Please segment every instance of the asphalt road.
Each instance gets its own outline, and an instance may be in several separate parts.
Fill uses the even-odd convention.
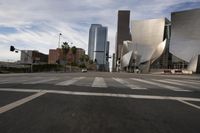
[[[22,74],[6,74],[0,75],[0,132],[5,133],[200,133],[200,128],[199,124],[200,118],[200,75],[161,75],[143,74],[121,73],[89,73],[44,73]]]

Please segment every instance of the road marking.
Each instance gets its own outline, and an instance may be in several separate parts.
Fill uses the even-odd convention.
[[[178,101],[185,104],[195,108],[200,110],[200,106],[198,106],[194,104],[181,100],[176,100]]]
[[[100,77],[95,77],[94,81],[93,82],[92,87],[98,87],[103,88],[107,88],[107,86],[104,80],[104,78]]]
[[[193,81],[189,80],[191,81],[182,80],[168,79],[165,80],[178,82],[180,83],[184,83],[193,84],[200,85],[200,83]],[[195,85],[194,87],[196,87]],[[192,85],[191,84],[191,86],[192,86]],[[198,86],[198,88],[199,88],[199,87]]]
[[[73,78],[73,79],[62,82],[57,83],[56,85],[67,86],[73,84],[78,81],[85,78],[86,77],[79,77],[77,78]]]
[[[33,89],[20,89],[6,88],[0,88],[0,91],[4,91],[17,92],[41,92],[43,90]]]
[[[149,81],[141,79],[131,78],[133,80],[145,83],[157,86],[163,88],[164,88],[175,91],[184,91],[180,88],[172,86],[159,83]]]
[[[22,99],[21,99],[9,104],[2,107],[0,107],[0,114],[1,114],[15,108],[32,100],[40,96],[45,94],[47,92],[44,91],[39,92],[37,93]]]
[[[184,81],[186,80],[182,81],[176,80],[167,79],[167,82],[171,82],[171,84],[175,84],[174,83],[178,85],[186,87],[191,88],[199,89],[199,87],[192,85],[189,85],[190,84],[191,84],[191,82],[188,84],[188,81]],[[186,85],[186,83],[187,83],[187,84]]]
[[[0,88],[0,91],[4,91],[17,92],[41,92],[57,94],[75,95],[90,96],[99,96],[114,97],[125,98],[142,99],[160,100],[178,100],[189,101],[200,102],[200,98],[183,97],[178,97],[166,96],[162,96],[146,95],[140,95],[128,94],[124,94],[108,93],[102,93],[88,92],[84,92],[68,91],[52,90],[42,90],[44,91],[33,89],[22,89],[6,88]]]
[[[48,82],[51,81],[59,79],[57,78],[50,78],[52,79],[47,79],[35,81],[24,83],[25,84],[36,84]]]
[[[126,86],[127,87],[131,88],[132,89],[146,89],[148,88],[144,88],[131,84],[128,82],[122,79],[118,78],[113,78],[114,80]]]
[[[188,87],[192,87],[189,85],[183,84],[175,82],[164,80],[154,80],[156,81],[164,83],[167,83],[175,85],[183,86]],[[180,91],[192,91],[190,90],[180,89]]]

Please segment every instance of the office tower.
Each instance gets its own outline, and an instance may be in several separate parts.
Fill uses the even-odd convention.
[[[121,59],[121,50],[123,45],[123,41],[131,40],[130,30],[129,26],[130,20],[130,11],[126,10],[122,10],[118,11],[118,17],[117,32],[116,45],[115,49],[116,47],[116,59],[117,61],[120,57]]]
[[[98,24],[92,24],[89,31],[89,36],[88,51],[88,55],[91,60],[95,59],[94,58],[94,51],[95,37],[95,32],[97,27],[102,27],[102,25]]]
[[[106,49],[110,49],[106,46],[108,45],[107,40],[107,27],[101,26],[103,25],[96,24],[92,24],[90,28],[89,36],[88,53],[89,56],[91,60],[95,61],[97,65],[97,70],[102,70],[102,71],[106,70]]]

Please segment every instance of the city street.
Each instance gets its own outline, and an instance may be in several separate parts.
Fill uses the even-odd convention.
[[[0,132],[3,133],[87,133],[200,133],[200,127],[200,75],[169,75],[147,74],[119,73],[89,72],[85,73],[34,73],[12,74],[4,74],[0,75]]]

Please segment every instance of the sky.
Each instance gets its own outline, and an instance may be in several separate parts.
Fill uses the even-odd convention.
[[[91,24],[101,24],[108,27],[108,41],[110,41],[110,55],[115,52],[115,39],[117,28],[117,14],[118,10],[131,10],[131,20],[135,20],[167,17],[169,20],[171,12],[179,11],[197,8],[200,8],[200,0],[0,0],[0,61],[7,61],[11,62],[16,61],[20,59],[20,53],[11,52],[9,51],[10,45],[14,45],[17,49],[28,50],[37,50],[48,55],[49,49],[54,49],[58,47],[59,33],[62,33],[61,42],[70,42],[70,45],[74,45],[81,48],[85,49],[87,54],[88,45],[89,29]]]

